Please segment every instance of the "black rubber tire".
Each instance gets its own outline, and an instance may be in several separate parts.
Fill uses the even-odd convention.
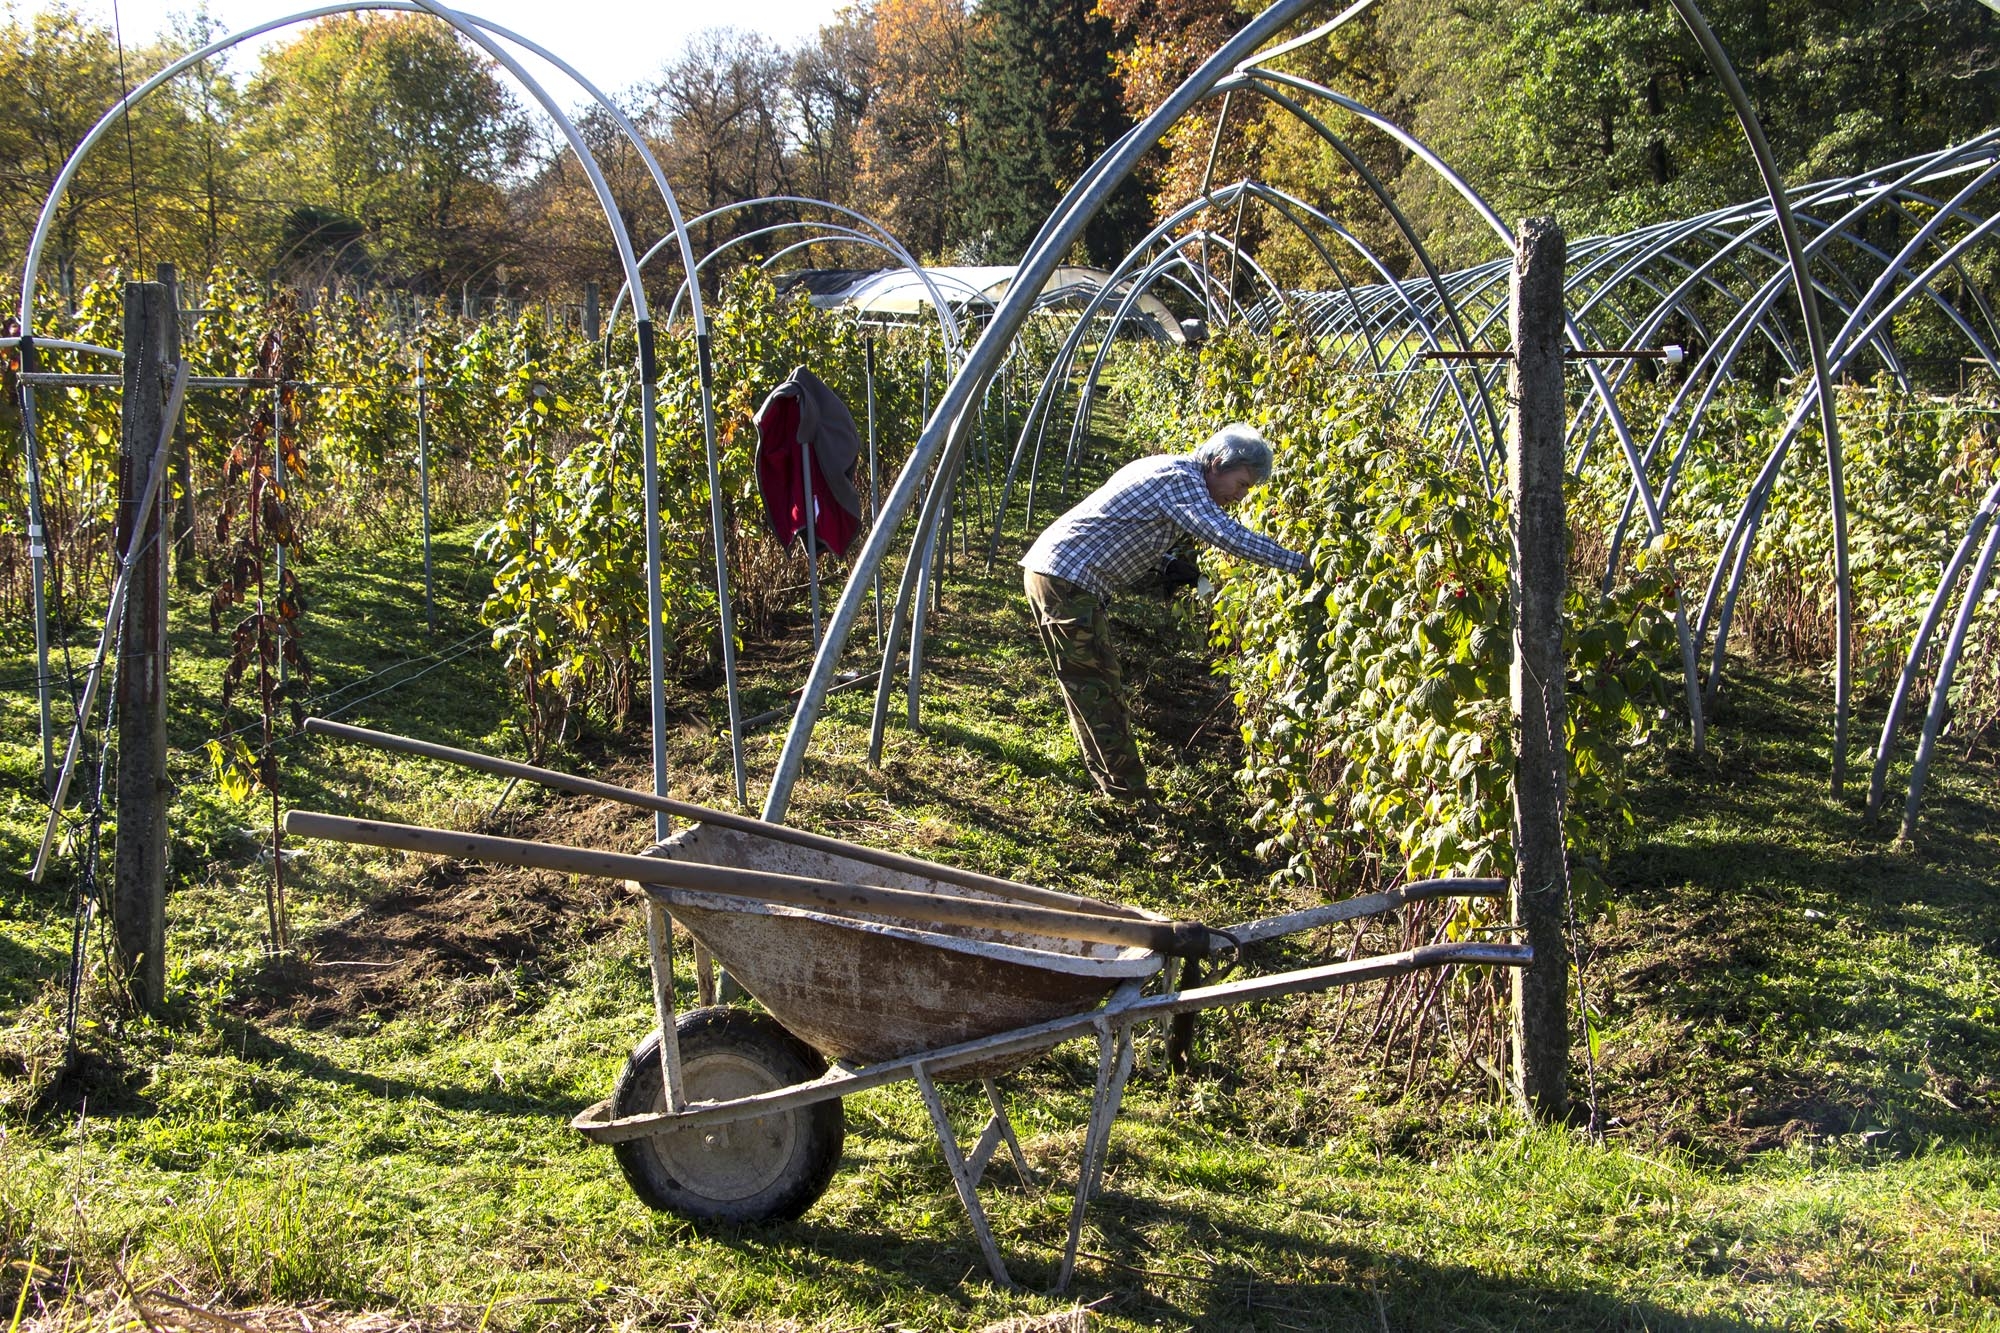
[[[796,1219],[824,1193],[838,1164],[844,1141],[844,1115],[839,1098],[709,1129],[681,1130],[612,1145],[631,1189],[649,1206],[697,1222],[750,1223]],[[733,1006],[710,1006],[685,1013],[676,1023],[685,1095],[692,1101],[727,1099],[816,1079],[827,1067],[817,1053],[768,1016]],[[613,1092],[613,1112],[620,1117],[665,1109],[657,1031],[635,1048]]]

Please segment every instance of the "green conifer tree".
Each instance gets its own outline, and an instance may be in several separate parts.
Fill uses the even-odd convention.
[[[1018,260],[1066,190],[1131,124],[1123,109],[1112,57],[1117,38],[1112,24],[1096,13],[1094,0],[980,0],[969,50],[967,89],[968,135],[963,224],[987,259],[998,263]],[[1148,213],[1143,187],[1131,180],[1101,209],[1084,234],[1084,248],[1092,262],[1113,263],[1143,232]]]

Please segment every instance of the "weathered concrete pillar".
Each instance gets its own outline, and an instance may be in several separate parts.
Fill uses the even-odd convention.
[[[1563,284],[1566,240],[1553,218],[1534,218],[1520,223],[1511,287],[1511,322],[1514,356],[1509,376],[1508,489],[1517,553],[1513,606],[1512,706],[1517,734],[1514,834],[1517,867],[1513,897],[1516,923],[1536,953],[1533,966],[1515,971],[1513,986],[1514,1074],[1526,1110],[1542,1121],[1559,1121],[1567,1115],[1569,1043],[1567,1017],[1568,962],[1565,845],[1562,820],[1566,763],[1562,610],[1566,577],[1567,531],[1564,502]]]
[[[162,528],[167,505],[165,487],[146,512],[140,512],[160,439],[164,414],[163,371],[173,339],[168,328],[176,317],[166,285],[159,283],[127,283],[124,292],[124,373],[117,549],[132,552],[121,630],[115,709],[117,724],[116,833],[111,911],[115,963],[136,1005],[153,1012],[163,1005],[168,782],[166,777],[167,593]]]

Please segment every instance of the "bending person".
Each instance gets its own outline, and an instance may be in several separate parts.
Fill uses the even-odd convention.
[[[1176,542],[1188,536],[1253,562],[1293,572],[1306,569],[1307,558],[1244,526],[1224,512],[1270,476],[1271,446],[1249,425],[1233,424],[1222,428],[1190,454],[1153,456],[1130,463],[1044,531],[1022,559],[1026,592],[1090,775],[1107,798],[1136,802],[1150,797],[1145,772],[1132,732],[1119,663],[1111,636],[1106,605],[1114,595],[1146,576],[1161,573]]]

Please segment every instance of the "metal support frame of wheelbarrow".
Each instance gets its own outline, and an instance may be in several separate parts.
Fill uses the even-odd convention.
[[[1097,1078],[1058,1289],[1071,1278],[1085,1209],[1103,1172],[1110,1131],[1134,1063],[1133,1030],[1145,1022],[1452,965],[1526,966],[1533,954],[1521,944],[1453,943],[1200,987],[1143,990],[1172,958],[1199,958],[1439,896],[1502,896],[1508,885],[1499,879],[1432,880],[1219,930],[1118,904],[1006,880],[451,747],[314,720],[306,729],[701,820],[645,857],[296,811],[285,822],[298,835],[620,879],[645,895],[658,1062],[642,1041],[613,1097],[579,1114],[571,1124],[589,1138],[618,1147],[629,1178],[646,1201],[700,1218],[796,1216],[824,1190],[838,1152],[838,1111],[813,1170],[787,1181],[782,1205],[762,1194],[748,1211],[724,1212],[730,1195],[700,1191],[755,1158],[762,1133],[791,1134],[800,1122],[793,1114],[904,1078],[916,1082],[993,1277],[1012,1286],[976,1190],[1002,1143],[1032,1181],[992,1076],[1070,1039],[1096,1036]],[[749,989],[782,1024],[722,1006],[694,1010],[691,1031],[731,1014],[703,1036],[712,1046],[695,1068],[715,1068],[717,1031],[765,1023],[809,1058],[760,1065],[750,1092],[691,1099],[674,1010],[672,925],[675,919],[731,969],[766,970]],[[983,1082],[991,1115],[970,1153],[963,1151],[935,1085],[943,1080]],[[693,1189],[662,1200],[634,1174],[628,1149],[666,1157],[697,1176]],[[809,945],[831,940],[858,960],[832,990]],[[752,1146],[741,1161],[729,1144],[739,1135]],[[719,1058],[741,1064],[748,1047],[735,1047]],[[804,958],[804,968],[772,965]]]
[[[1003,1033],[858,1067],[838,1062],[817,1079],[721,1102],[685,1102],[681,1093],[678,1051],[670,1036],[662,1039],[661,1058],[670,1107],[662,1111],[617,1117],[609,1097],[574,1117],[571,1126],[597,1142],[613,1144],[652,1137],[664,1131],[697,1131],[791,1111],[903,1080],[915,1081],[929,1113],[942,1155],[995,1281],[1014,1286],[977,1193],[988,1164],[1004,1142],[1024,1180],[1034,1181],[992,1078],[981,1078],[991,1115],[970,1152],[963,1149],[935,1084],[951,1072],[1041,1054],[1068,1040],[1095,1035],[1098,1045],[1096,1083],[1056,1292],[1065,1289],[1073,1272],[1087,1204],[1097,1191],[1108,1154],[1110,1131],[1135,1061],[1133,1031],[1142,1024],[1201,1011],[1331,989],[1447,965],[1526,966],[1533,956],[1527,945],[1458,942],[1152,995],[1142,993],[1144,978],[1129,979],[1101,1006]],[[1447,896],[1504,896],[1508,881],[1498,879],[1429,880],[1316,908],[1240,924],[1222,932],[1247,945],[1339,922],[1380,915],[1414,900]],[[633,885],[645,891],[655,1008],[661,1034],[675,1032],[672,947],[668,919],[676,904],[728,910],[727,896],[689,893],[654,884]]]

